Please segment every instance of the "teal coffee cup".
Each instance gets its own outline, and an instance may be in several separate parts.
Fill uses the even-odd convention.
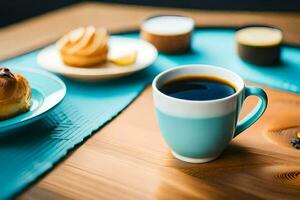
[[[227,146],[232,139],[256,122],[263,114],[267,106],[267,95],[261,88],[245,86],[243,79],[235,73],[226,69],[219,67],[204,65],[186,65],[170,69],[157,75],[152,84],[153,90],[153,97],[160,129],[163,137],[168,145],[171,149],[173,155],[180,160],[193,163],[201,163],[208,162],[217,158]],[[175,98],[162,93],[160,89],[164,84],[173,79],[186,76],[206,76],[221,79],[232,84],[235,88],[235,93],[229,96],[219,99],[198,101]],[[257,96],[259,100],[256,106],[245,118],[240,121],[238,119],[244,100],[251,95]]]

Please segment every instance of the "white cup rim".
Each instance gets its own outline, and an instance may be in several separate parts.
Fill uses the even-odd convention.
[[[217,103],[229,100],[236,97],[237,96],[242,92],[245,86],[244,80],[237,74],[234,72],[225,68],[217,66],[212,65],[198,64],[190,64],[188,65],[182,65],[164,71],[158,74],[154,79],[152,83],[152,88],[154,93],[155,92],[161,96],[170,100],[185,103],[197,104],[210,103]],[[157,82],[164,76],[165,76],[171,72],[185,68],[191,68],[189,67],[194,67],[211,68],[219,70],[225,72],[223,73],[228,73],[232,75],[242,83],[242,86],[238,87],[237,91],[233,94],[229,96],[222,98],[210,100],[198,100],[200,101],[181,99],[169,96],[161,92],[157,87]],[[223,79],[225,78],[221,77],[219,77]]]

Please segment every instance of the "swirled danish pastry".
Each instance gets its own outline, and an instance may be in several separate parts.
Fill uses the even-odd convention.
[[[19,74],[15,74],[11,73],[9,69],[2,67],[0,67],[0,120],[4,120],[17,115],[21,113],[27,112],[30,108],[31,90],[31,89],[28,82],[25,77]]]
[[[108,52],[108,46],[107,44],[109,35],[106,29],[102,28],[96,28],[93,26],[89,26],[87,27],[81,27],[70,32],[61,38],[57,43],[63,62],[68,65],[76,67],[88,67],[102,63],[106,61]]]

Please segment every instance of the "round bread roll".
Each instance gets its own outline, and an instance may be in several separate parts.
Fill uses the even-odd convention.
[[[18,74],[13,74],[6,68],[0,67],[0,120],[4,120],[25,112],[26,112],[30,109],[31,89],[28,82],[22,75]]]
[[[106,29],[100,28],[96,28],[93,26],[86,27],[81,27],[72,31],[61,38],[57,43],[63,62],[67,65],[77,67],[88,67],[102,63],[106,61],[108,52],[108,44],[107,46],[108,38],[108,33]]]

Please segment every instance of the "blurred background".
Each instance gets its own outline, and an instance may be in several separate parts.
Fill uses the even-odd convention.
[[[122,4],[145,5],[166,7],[185,8],[189,8],[207,10],[229,10],[258,11],[289,11],[300,12],[300,0],[99,0],[95,2],[115,3]],[[69,5],[86,1],[80,0],[0,0],[0,27],[6,26],[19,21],[53,10]]]

